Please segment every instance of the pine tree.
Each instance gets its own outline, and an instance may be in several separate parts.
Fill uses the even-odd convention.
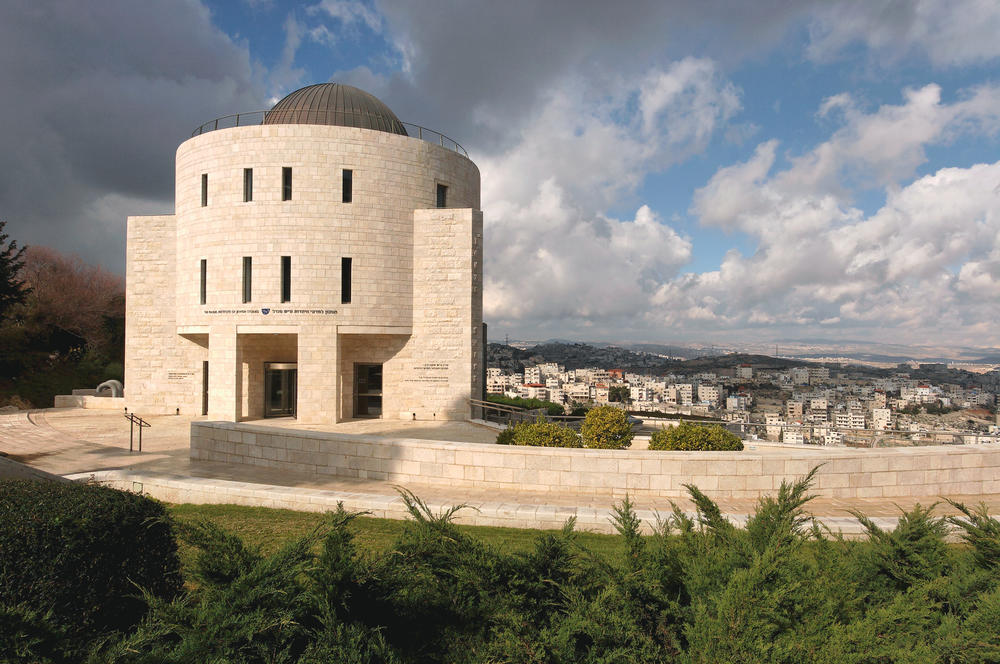
[[[24,264],[23,256],[25,248],[18,248],[16,242],[12,240],[8,242],[8,235],[3,231],[7,221],[0,220],[0,320],[4,319],[10,309],[15,305],[24,303],[27,295],[32,291],[19,276]]]

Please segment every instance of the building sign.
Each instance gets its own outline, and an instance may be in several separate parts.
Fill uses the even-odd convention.
[[[167,380],[173,382],[186,380],[194,376],[196,372],[192,371],[168,371],[167,376]]]
[[[416,365],[412,368],[412,377],[403,379],[403,382],[434,383],[447,383],[449,379],[447,374],[450,368],[450,364],[445,362],[438,362],[434,363],[427,363]]]
[[[334,315],[338,314],[338,310],[332,309],[304,309],[268,308],[241,309],[206,309],[201,313],[211,315],[257,314],[268,316],[280,316],[292,314],[301,315]]]

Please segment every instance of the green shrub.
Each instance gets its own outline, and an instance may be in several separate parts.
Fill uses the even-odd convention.
[[[707,426],[698,425],[687,422],[683,422],[676,427],[666,428],[655,432],[651,437],[649,449],[654,450],[683,451],[743,451],[743,444],[739,437],[719,425]]]
[[[496,444],[503,445],[511,445],[516,444],[515,442],[516,424],[509,426],[498,433],[496,441]]]
[[[632,426],[625,411],[611,406],[600,406],[589,411],[585,417],[581,429],[583,444],[585,448],[606,449],[624,449],[630,447],[633,437]]]
[[[556,447],[577,448],[582,446],[579,435],[568,427],[547,421],[540,416],[534,423],[520,422],[509,427],[498,435],[497,444],[547,447]]]
[[[66,633],[65,652],[82,652],[90,641],[109,633],[128,630],[141,620],[147,608],[140,587],[155,597],[171,598],[182,589],[176,543],[163,504],[143,496],[98,486],[70,483],[0,480],[0,605],[15,606],[24,616],[45,616],[45,623]]]

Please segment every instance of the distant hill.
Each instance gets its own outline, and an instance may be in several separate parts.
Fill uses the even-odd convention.
[[[581,343],[547,342],[523,349],[491,342],[487,349],[487,365],[521,373],[525,367],[551,362],[563,365],[568,370],[589,367],[608,369],[621,369],[637,373],[649,373],[658,374],[674,372],[692,373],[735,367],[745,363],[760,369],[781,369],[809,364],[802,361],[759,355],[735,353],[694,358],[686,360],[669,359],[658,354],[635,351],[611,345],[602,347]]]

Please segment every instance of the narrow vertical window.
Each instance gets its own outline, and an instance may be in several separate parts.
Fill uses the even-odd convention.
[[[204,207],[208,205],[208,174],[204,172],[201,176],[201,206]]]
[[[204,305],[207,301],[207,259],[200,259],[200,304]]]
[[[443,208],[447,207],[447,192],[448,186],[441,184],[437,184],[436,203],[437,208]]]
[[[281,302],[289,302],[291,299],[291,256],[281,256]]]
[[[342,303],[351,303],[352,262],[352,257],[342,257],[342,276],[341,281]]]
[[[342,172],[342,203],[352,203],[352,191],[353,171],[349,169],[344,169]]]
[[[282,201],[288,201],[292,200],[292,167],[282,167]]]
[[[247,303],[251,301],[252,293],[252,257],[243,257],[243,302]]]
[[[244,168],[244,196],[243,198],[244,202],[251,202],[253,199],[253,168]]]

